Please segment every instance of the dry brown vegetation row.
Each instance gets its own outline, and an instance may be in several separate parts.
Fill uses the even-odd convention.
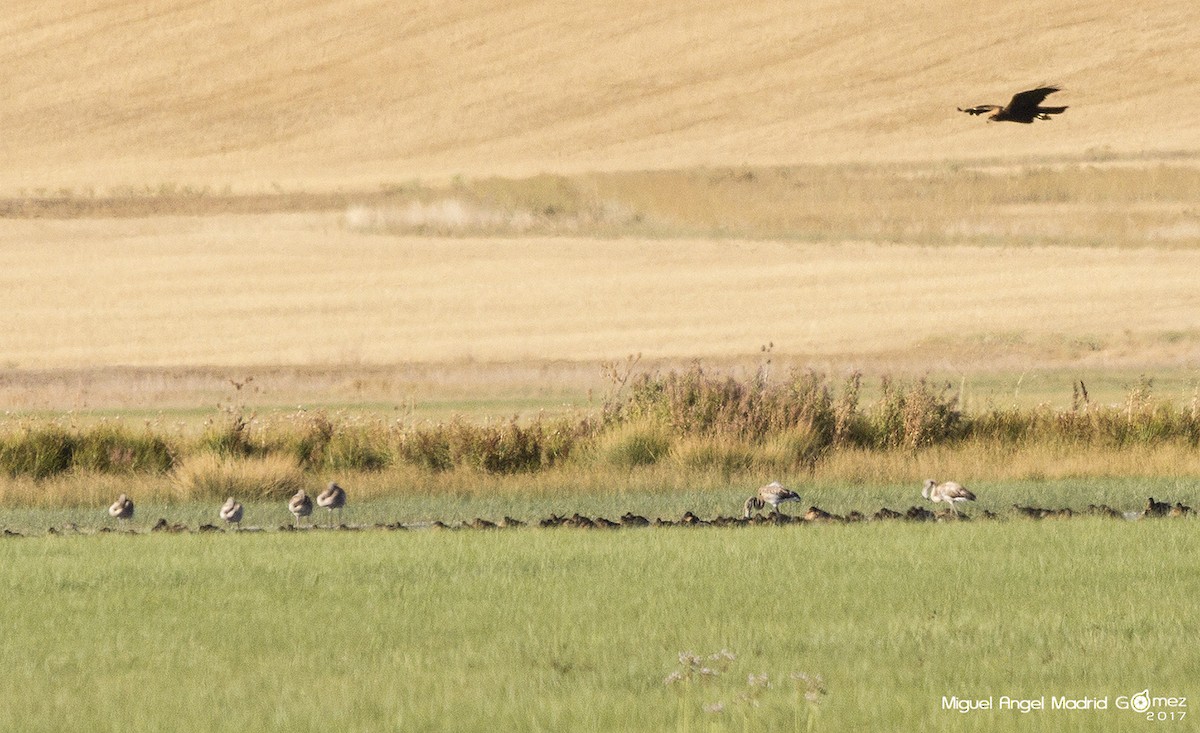
[[[193,497],[216,497],[228,494],[265,498],[286,497],[304,482],[301,473],[380,471],[401,463],[434,473],[463,469],[483,475],[533,473],[583,461],[624,470],[652,465],[669,457],[690,471],[810,471],[844,452],[909,452],[968,443],[986,448],[1027,444],[1117,448],[1174,444],[1194,449],[1200,439],[1200,397],[1183,407],[1154,400],[1148,380],[1137,387],[1120,407],[1094,405],[1080,387],[1070,410],[1032,409],[991,409],[978,414],[964,413],[951,386],[883,379],[874,401],[862,400],[862,376],[853,373],[839,386],[818,373],[795,371],[776,381],[761,373],[743,381],[696,367],[684,372],[644,374],[632,380],[618,379],[600,414],[518,422],[471,424],[463,421],[417,426],[373,420],[333,420],[323,413],[298,414],[286,421],[264,424],[234,410],[213,421],[203,435],[191,440],[152,429],[136,430],[116,424],[76,427],[55,423],[13,425],[0,439],[0,468],[12,478],[44,479],[71,471],[125,474],[174,472]]]

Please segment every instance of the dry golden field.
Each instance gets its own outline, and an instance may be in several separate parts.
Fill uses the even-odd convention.
[[[202,406],[229,400],[388,405],[435,395],[447,402],[520,398],[545,406],[601,386],[599,364],[640,352],[646,364],[756,365],[766,345],[775,363],[953,375],[1009,374],[1006,390],[1018,391],[1026,374],[1154,374],[1190,383],[1200,355],[1200,215],[1199,28],[1193,3],[1037,2],[963,8],[961,3],[779,2],[568,5],[544,2],[458,3],[412,7],[369,0],[335,3],[295,0],[263,6],[189,0],[17,2],[0,20],[3,104],[0,108],[0,395],[11,410]],[[1034,126],[992,124],[957,113],[954,106],[1005,101],[1013,91],[1043,81],[1063,84],[1068,114]],[[261,375],[253,387],[234,395],[226,381]]]
[[[930,246],[868,242],[820,243],[714,239],[446,238],[380,236],[345,230],[336,216],[289,214],[257,217],[211,217],[59,222],[0,221],[0,310],[9,366],[38,367],[307,364],[570,360],[596,363],[638,351],[650,359],[749,356],[771,342],[780,353],[819,359],[919,355],[935,368],[975,368],[980,361],[1006,357],[1014,369],[1030,354],[1088,362],[1179,364],[1195,356],[1200,298],[1198,249]]]
[[[116,0],[11,0],[0,22],[0,99],[0,193],[65,188],[96,191],[172,183],[242,190],[370,188],[383,181],[556,171],[676,169],[700,165],[964,159],[985,155],[1019,158],[1108,150],[1120,153],[1194,152],[1199,141],[1200,24],[1192,1],[1042,0],[1006,3],[844,1],[713,3],[694,0],[662,4],[631,0],[586,4],[531,0],[411,4],[372,0],[290,0],[254,6],[232,0],[147,0],[134,5]],[[1012,92],[1038,82],[1062,83],[1069,113],[1045,125],[990,125],[954,112],[955,106],[1005,101]]]

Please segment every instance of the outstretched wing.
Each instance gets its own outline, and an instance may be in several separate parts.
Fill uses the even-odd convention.
[[[964,112],[971,115],[980,115],[992,111],[999,110],[1002,108],[997,105],[978,105],[978,106],[967,108],[957,108],[959,112]]]
[[[1060,91],[1059,87],[1051,86],[1047,86],[1021,92],[1014,95],[1006,108],[1010,113],[1027,112],[1032,114],[1046,97],[1051,94]]]

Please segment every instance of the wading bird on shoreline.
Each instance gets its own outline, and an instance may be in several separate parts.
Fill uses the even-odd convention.
[[[243,517],[243,505],[235,500],[233,497],[229,497],[219,510],[219,516],[226,522],[231,524],[236,523],[240,530],[240,523]]]
[[[318,495],[317,500],[318,505],[329,509],[329,527],[333,526],[332,514],[334,509],[337,509],[339,513],[339,522],[341,518],[341,511],[346,502],[346,494],[344,490],[334,482],[330,482],[327,488]]]
[[[295,526],[299,527],[301,518],[310,516],[314,507],[311,499],[302,488],[290,499],[288,506],[289,510],[295,517]]]
[[[125,521],[131,519],[134,513],[134,502],[124,494],[120,494],[118,498],[108,509],[108,513],[119,521],[123,526]]]
[[[922,492],[923,497],[934,502],[944,502],[949,504],[954,514],[958,514],[957,504],[967,501],[976,501],[974,494],[956,482],[939,483],[933,479],[927,479]]]
[[[744,505],[744,518],[750,518],[751,512],[763,509],[765,505],[770,505],[774,513],[780,514],[779,505],[789,501],[800,501],[800,496],[782,486],[777,480],[758,489],[757,494],[747,499]]]
[[[988,121],[1011,121],[1026,124],[1032,123],[1034,119],[1047,120],[1051,119],[1050,115],[1060,114],[1066,110],[1068,106],[1054,107],[1046,107],[1040,106],[1047,96],[1061,90],[1056,86],[1047,86],[1016,93],[1006,106],[986,104],[964,109],[960,107],[958,111],[973,115],[995,112],[988,117]]]

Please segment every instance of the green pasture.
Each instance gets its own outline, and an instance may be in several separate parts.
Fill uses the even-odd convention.
[[[501,532],[360,532],[30,537],[0,541],[0,609],[8,625],[0,654],[0,729],[31,731],[251,730],[338,731],[1003,730],[1146,730],[1154,727],[1112,700],[1150,688],[1154,694],[1195,696],[1200,666],[1193,630],[1200,624],[1197,525],[1194,519],[1131,522],[1078,519],[1062,522],[888,523],[691,530],[680,528],[596,532],[526,529]],[[943,697],[1108,696],[1109,710],[962,713],[941,709]]]

